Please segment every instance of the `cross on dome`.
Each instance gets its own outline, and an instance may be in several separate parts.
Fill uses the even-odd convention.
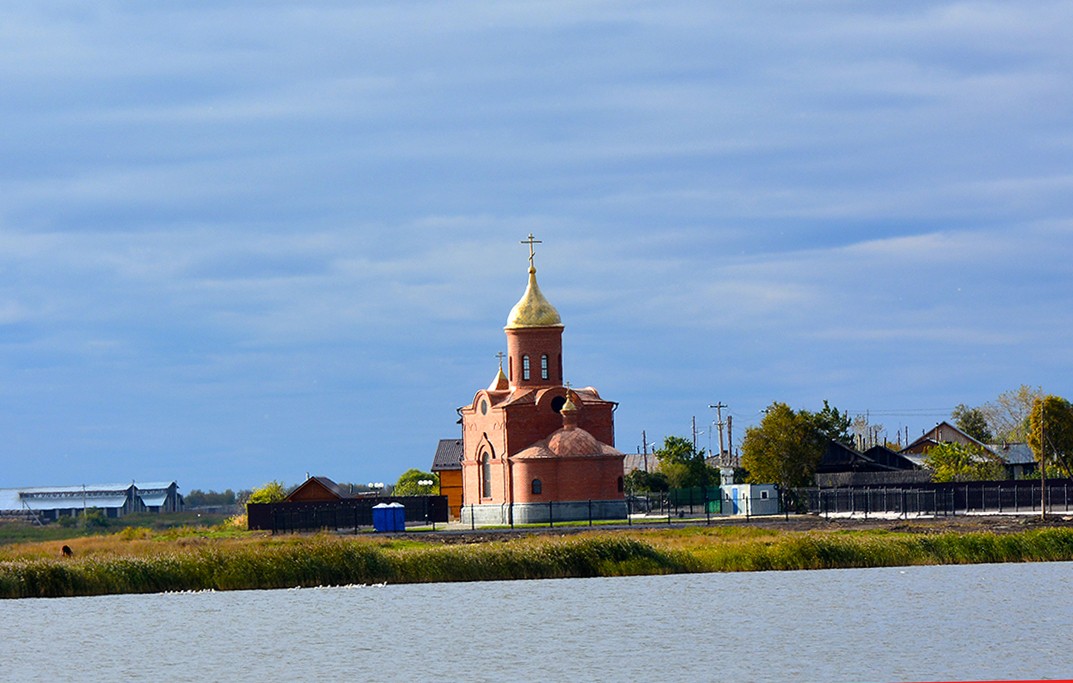
[[[534,246],[535,244],[542,243],[542,241],[534,239],[534,235],[530,232],[527,240],[522,240],[521,243],[530,245],[529,246],[530,253],[529,257],[529,261],[530,269],[534,269],[534,257],[535,253]]]

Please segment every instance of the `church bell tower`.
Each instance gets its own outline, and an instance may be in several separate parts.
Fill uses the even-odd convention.
[[[562,348],[563,325],[559,313],[541,292],[537,283],[534,262],[534,244],[542,243],[531,235],[523,243],[529,243],[530,250],[527,288],[521,298],[510,311],[505,328],[507,343],[508,369],[507,375],[510,389],[556,386],[563,385]]]

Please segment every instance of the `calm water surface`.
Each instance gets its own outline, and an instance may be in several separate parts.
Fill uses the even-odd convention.
[[[1073,674],[1073,563],[1019,564],[444,584],[1,601],[0,681],[240,680],[251,681],[380,679],[462,681],[705,681],[893,681],[955,679],[1065,678]]]

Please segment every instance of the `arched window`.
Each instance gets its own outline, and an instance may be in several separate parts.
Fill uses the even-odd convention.
[[[561,352],[558,356],[557,373],[558,371],[558,381],[561,382],[563,381],[562,354],[561,356]]]
[[[624,481],[623,477],[619,476],[617,480],[617,488],[618,492],[623,492],[624,490]]]
[[[482,498],[492,498],[492,486],[491,479],[492,471],[490,455],[487,452],[482,455],[482,468],[481,472],[482,482]]]
[[[522,377],[523,381],[528,381],[530,378],[530,361],[528,355],[524,355],[522,358]]]
[[[532,494],[536,495],[540,495],[542,492],[542,481],[539,479],[533,479],[531,485],[531,490]]]
[[[546,353],[541,356],[541,380],[548,380],[549,378],[548,357]]]

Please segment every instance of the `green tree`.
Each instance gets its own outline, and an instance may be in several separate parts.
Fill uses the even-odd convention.
[[[1049,395],[1035,400],[1029,416],[1028,442],[1038,462],[1045,456],[1047,468],[1057,465],[1069,476],[1073,466],[1073,405],[1066,399],[1053,395]]]
[[[236,501],[236,493],[231,489],[227,489],[223,492],[209,491],[203,491],[199,489],[192,489],[184,498],[185,505],[188,507],[221,506],[233,505]]]
[[[274,503],[283,501],[287,495],[286,488],[282,482],[273,480],[260,487],[253,490],[246,502],[258,504],[261,503]]]
[[[415,468],[411,468],[402,474],[395,485],[393,491],[393,495],[404,496],[439,495],[439,479],[438,475],[420,470]],[[433,482],[430,484],[424,484],[420,482]]]
[[[743,439],[741,464],[748,472],[747,483],[777,483],[785,494],[792,487],[809,485],[826,448],[827,440],[826,435],[817,430],[813,415],[807,411],[795,411],[783,403],[775,402],[768,409],[760,425],[748,428]]]
[[[624,484],[626,489],[631,492],[663,492],[669,490],[669,485],[667,477],[661,472],[647,472],[641,469],[636,469],[627,474],[624,478]]]
[[[971,408],[964,404],[959,404],[953,410],[951,415],[955,425],[966,434],[983,443],[987,444],[993,442],[993,434],[988,424],[987,416],[981,408]]]
[[[83,513],[81,519],[82,526],[87,529],[96,528],[103,528],[109,526],[109,521],[104,512],[98,508],[88,508]]]
[[[655,449],[653,453],[657,459],[659,472],[663,474],[671,488],[680,488],[709,485],[718,479],[718,474],[713,472],[706,464],[703,452],[694,448],[690,440],[677,436],[668,436],[664,440],[662,447]]]
[[[802,412],[811,421],[813,428],[823,437],[825,446],[830,439],[847,446],[852,446],[853,440],[850,429],[852,421],[848,414],[831,407],[827,400],[823,400],[823,410],[815,413]]]
[[[977,446],[972,446],[954,442],[935,444],[924,454],[924,463],[932,472],[932,480],[936,482],[981,481],[1001,480],[1006,476],[1002,460],[996,455]]]

